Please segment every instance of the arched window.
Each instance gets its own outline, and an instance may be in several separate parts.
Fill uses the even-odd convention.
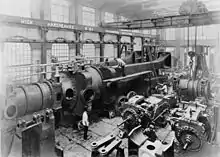
[[[69,2],[66,0],[52,0],[51,3],[52,3],[51,8],[51,20],[53,21],[62,22],[69,23]]]
[[[32,64],[32,54],[30,45],[27,43],[4,43],[4,61],[6,62],[5,64],[7,67],[9,76],[11,80],[9,81],[12,81],[17,84],[31,83],[31,77],[30,75],[31,73],[31,68],[32,67],[28,66]]]
[[[82,17],[83,19],[82,24],[84,25],[91,26],[95,26],[95,9],[94,8],[84,7],[86,6],[82,7]]]

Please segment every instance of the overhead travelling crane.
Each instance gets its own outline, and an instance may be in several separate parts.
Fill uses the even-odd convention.
[[[105,28],[125,29],[151,29],[155,28],[178,27],[197,26],[203,25],[220,24],[220,11],[211,11],[211,12],[199,14],[187,15],[183,15],[167,16],[163,17],[146,19],[129,21],[123,22],[116,22],[106,23],[102,23],[101,26]]]
[[[53,21],[37,19],[33,18],[22,17],[0,14],[0,24],[14,26],[22,26],[28,28],[39,28],[47,30],[58,30],[82,32],[104,33],[108,34],[126,36],[142,37],[151,38],[155,38],[155,36],[153,35],[144,35],[146,34],[132,32],[115,29],[106,29],[99,27],[88,26],[70,23],[65,23]]]

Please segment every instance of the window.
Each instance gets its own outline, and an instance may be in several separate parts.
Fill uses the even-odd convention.
[[[151,31],[151,35],[156,35],[157,31],[156,29],[152,29]]]
[[[146,30],[143,30],[144,35],[145,34],[152,35],[157,35],[157,30],[155,29],[150,29]]]
[[[218,32],[218,25],[206,25],[208,26],[204,26],[204,35],[205,35],[207,39],[217,39],[217,37],[218,33],[215,32]]]
[[[82,17],[83,15],[83,25],[91,26],[95,26],[95,9],[87,7],[83,7],[82,9],[83,13]]]
[[[95,47],[95,45],[94,44],[84,44],[83,47],[83,56],[87,57],[89,59],[93,60],[93,63],[96,63],[101,59],[97,58],[101,55],[96,54]]]
[[[151,30],[143,30],[144,35],[145,34],[149,34],[147,35],[151,34]]]
[[[51,13],[51,20],[54,21],[60,22],[69,23],[69,5],[67,1],[65,0],[52,0]]]
[[[105,13],[105,22],[114,22],[114,14],[106,12]]]
[[[4,46],[4,52],[6,53],[7,61],[6,65],[9,66],[23,65],[27,65],[31,64],[31,49],[29,44],[25,43],[5,43]]]
[[[167,29],[166,30],[166,40],[175,40],[175,28],[169,28]]]
[[[70,57],[69,56],[69,48],[68,44],[52,44],[52,55],[54,58],[55,56],[57,60],[58,59],[59,62],[66,61],[68,61]]]
[[[126,32],[132,32],[132,30],[130,29],[121,29],[121,31]]]
[[[132,30],[132,32],[136,33],[140,33],[142,31],[138,30]]]
[[[104,50],[104,56],[109,58],[109,60],[111,60],[115,57],[117,57],[117,50],[116,52],[113,44],[105,44],[104,47],[105,45]]]
[[[13,16],[30,17],[31,17],[31,0],[0,0],[0,14],[4,14]]]
[[[32,56],[30,45],[26,43],[4,43],[4,56],[8,72],[9,78],[12,80],[9,80],[17,84],[31,83],[30,82],[31,78],[30,73],[31,75],[31,68],[32,67],[28,66],[32,64],[32,60],[31,56]]]
[[[83,47],[83,56],[88,57],[95,57],[95,46],[92,44],[84,44]]]
[[[104,56],[109,58],[109,60],[111,60],[115,57],[117,57],[117,46],[112,44],[105,44],[104,47]],[[104,41],[111,41],[116,42],[117,40],[117,36],[115,35],[106,34],[104,37]]]
[[[126,36],[122,36],[121,41],[122,42],[126,42],[130,43],[131,42],[130,37]],[[121,55],[122,58],[126,57],[128,54],[128,52],[127,54],[124,48],[123,49]],[[127,49],[128,51],[131,47],[131,45],[127,45]],[[121,47],[122,49],[122,44]]]
[[[134,41],[135,45],[134,46],[134,51],[140,51],[142,48],[142,43],[141,38],[135,38]]]
[[[120,16],[119,19],[119,21],[128,21],[128,18],[124,17],[125,16]]]

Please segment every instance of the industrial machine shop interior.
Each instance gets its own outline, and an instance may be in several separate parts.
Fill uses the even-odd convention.
[[[215,157],[220,156],[220,128],[219,124],[220,84],[219,66],[220,50],[220,2],[216,0],[132,0],[30,0],[0,0],[0,7],[0,56],[1,118],[1,157],[178,157]]]

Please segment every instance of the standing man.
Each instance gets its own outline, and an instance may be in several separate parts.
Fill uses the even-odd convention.
[[[120,67],[122,71],[122,76],[126,76],[125,73],[125,67],[126,63],[120,58],[114,58],[114,59],[117,63],[119,68]]]
[[[84,130],[84,140],[87,140],[87,135],[88,131],[89,123],[88,111],[85,110],[83,113],[82,118],[82,123]]]
[[[87,137],[88,130],[89,124],[89,114],[91,113],[92,109],[92,101],[94,98],[94,96],[91,96],[89,101],[85,102],[84,111],[82,117],[82,123],[84,130],[84,138],[86,141]]]

